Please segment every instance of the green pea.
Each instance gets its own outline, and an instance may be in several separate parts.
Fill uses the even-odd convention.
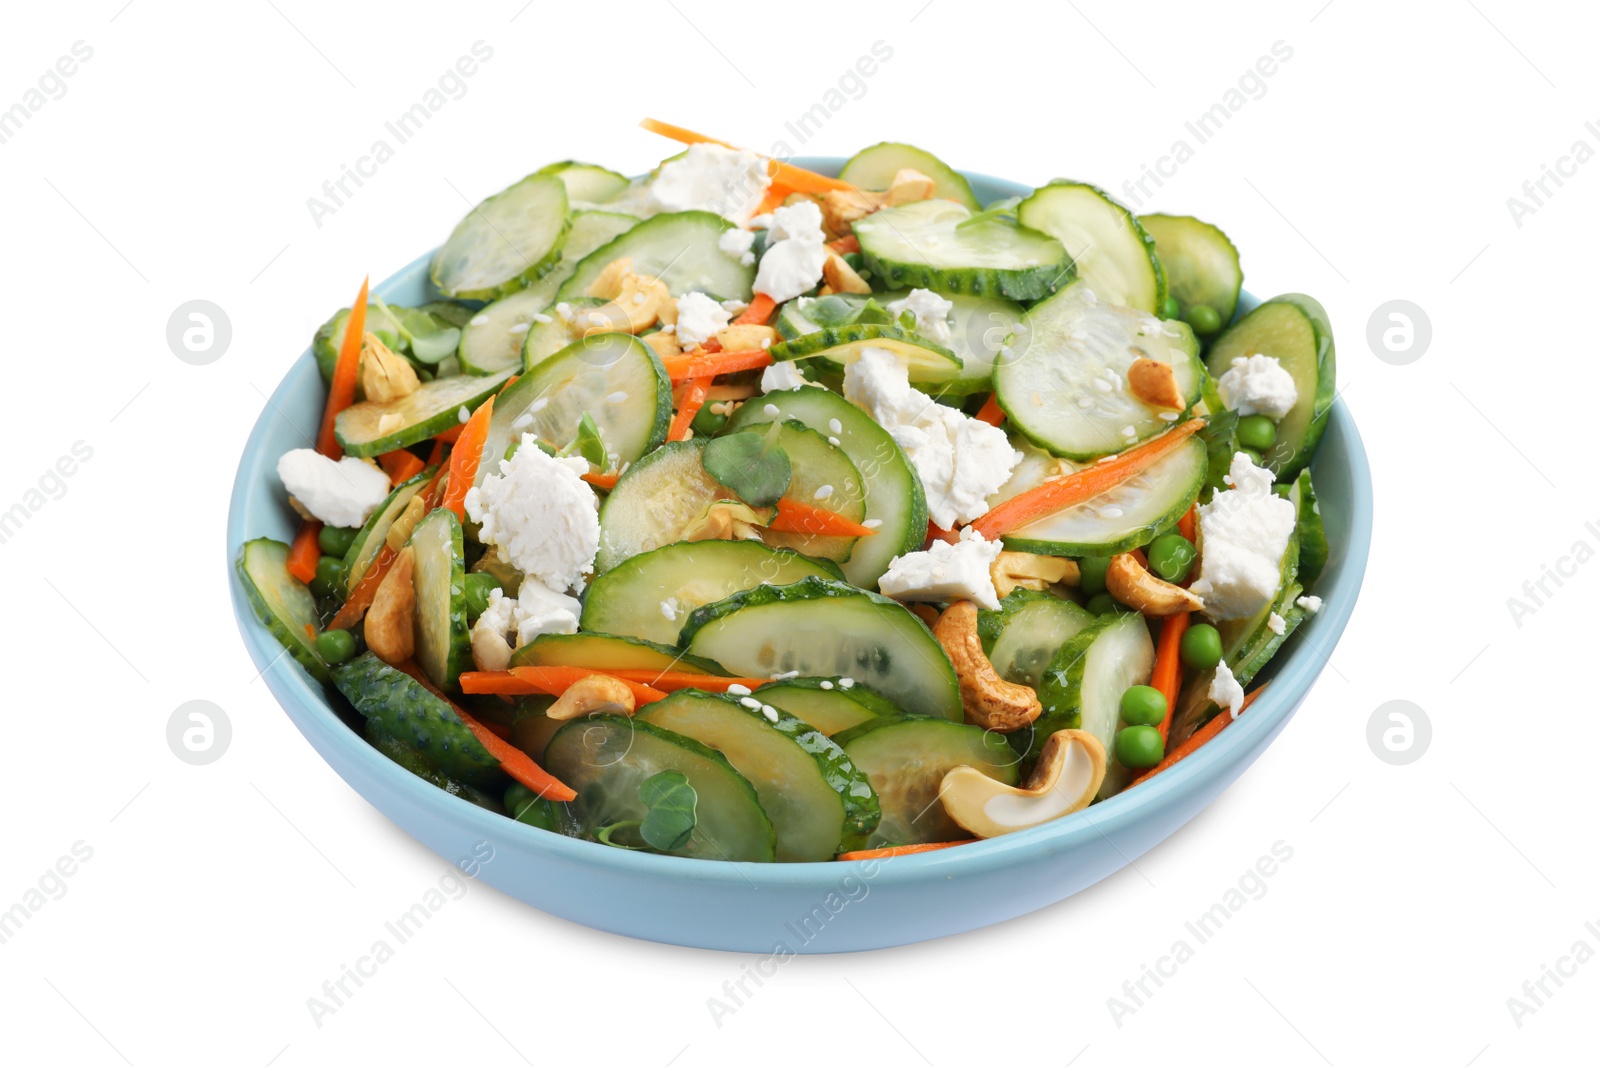
[[[1181,318],[1181,309],[1179,304],[1175,297],[1170,293],[1168,293],[1163,303],[1160,314],[1162,319],[1169,320],[1176,320]]]
[[[343,582],[343,559],[325,555],[319,558],[316,570],[316,576],[310,584],[310,589],[315,595],[324,597],[335,594],[341,590]]]
[[[1135,685],[1125,691],[1120,702],[1121,720],[1131,726],[1156,726],[1165,719],[1168,709],[1165,695],[1159,690],[1147,685]]]
[[[1180,534],[1168,533],[1156,538],[1146,549],[1147,560],[1151,571],[1167,582],[1176,583],[1182,582],[1189,576],[1197,555],[1194,544]]]
[[[1209,305],[1199,304],[1191,307],[1184,318],[1198,335],[1207,336],[1215,333],[1221,329],[1222,323],[1219,313]]]
[[[345,629],[332,629],[320,633],[315,640],[315,646],[318,653],[325,662],[331,665],[342,663],[353,657],[356,650],[355,638]]]
[[[1085,608],[1096,616],[1111,614],[1121,609],[1109,592],[1102,591],[1090,597],[1085,603]]]
[[[1106,591],[1105,577],[1109,564],[1109,557],[1085,556],[1078,561],[1080,575],[1079,588],[1082,593],[1091,596]]]
[[[1262,453],[1250,448],[1241,448],[1241,452],[1247,456],[1256,466],[1264,466],[1264,457]]]
[[[474,572],[466,575],[464,591],[469,624],[477,619],[487,607],[493,589],[504,589],[501,581],[492,574],[484,572]]]
[[[1216,666],[1222,659],[1222,644],[1219,632],[1213,625],[1200,623],[1191,626],[1186,630],[1180,642],[1180,658],[1184,666],[1193,669],[1208,669]]]
[[[1136,770],[1151,768],[1160,762],[1164,754],[1164,744],[1159,732],[1153,725],[1133,725],[1120,730],[1116,735],[1113,746],[1116,759],[1126,767]]]
[[[1238,442],[1243,446],[1264,454],[1276,441],[1277,428],[1271,419],[1263,415],[1251,415],[1240,418],[1237,427]]]
[[[347,554],[359,530],[358,528],[338,527],[324,525],[319,532],[318,538],[320,550],[324,555],[342,558]]]
[[[727,415],[712,411],[711,407],[708,403],[698,411],[691,423],[695,436],[703,438],[710,437],[721,431],[728,419]]]

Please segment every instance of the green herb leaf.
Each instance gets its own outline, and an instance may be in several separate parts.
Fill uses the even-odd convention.
[[[604,441],[597,426],[591,416],[586,411],[581,419],[575,439],[554,455],[563,457],[577,453],[602,472],[608,469],[608,456]]]
[[[648,843],[640,845],[626,843],[622,841],[612,839],[614,834],[618,834],[628,830],[640,828],[642,824],[640,820],[625,820],[602,827],[596,832],[596,837],[599,842],[606,845],[627,850],[643,851],[649,847]]]
[[[765,507],[775,504],[789,486],[792,470],[789,456],[776,442],[776,434],[782,424],[774,422],[766,437],[752,432],[742,432],[712,439],[702,452],[702,463],[706,472],[718,482],[732,490],[745,502],[754,507]]]
[[[418,361],[435,365],[455,353],[459,344],[461,333],[460,329],[442,322],[426,312],[416,309],[399,309],[397,315],[402,329],[409,339],[411,354]]]
[[[696,826],[697,794],[685,775],[677,771],[662,771],[645,780],[639,787],[639,796],[650,808],[639,828],[640,835],[647,844],[659,851],[670,852],[686,845]]]

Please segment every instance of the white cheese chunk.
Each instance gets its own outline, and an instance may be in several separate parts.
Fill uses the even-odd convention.
[[[809,384],[794,361],[779,361],[765,368],[761,377],[760,388],[763,393],[794,390]]]
[[[774,210],[769,224],[766,249],[760,260],[754,290],[780,303],[793,298],[817,286],[830,253],[825,244],[820,208],[813,202],[808,200]]]
[[[1217,380],[1217,387],[1224,404],[1242,416],[1262,414],[1276,421],[1282,419],[1294,406],[1299,396],[1294,378],[1274,357],[1256,354],[1245,357],[1234,357],[1230,368]]]
[[[488,603],[471,630],[471,648],[474,662],[479,670],[490,671],[506,670],[514,650],[545,633],[573,633],[577,631],[581,605],[577,599],[550,589],[540,581],[524,580],[516,598],[506,596],[500,588],[491,590]]]
[[[591,573],[600,537],[595,492],[580,477],[590,469],[583,457],[551,457],[538,448],[534,436],[525,434],[521,446],[509,460],[499,460],[499,474],[488,474],[481,485],[469,489],[463,502],[470,518],[480,524],[479,541],[499,548],[501,558],[532,579],[558,591],[579,588],[585,575]]]
[[[676,336],[681,347],[688,350],[700,345],[728,325],[731,315],[720,303],[699,292],[688,292],[677,298]]]
[[[1295,506],[1273,492],[1273,473],[1255,465],[1244,452],[1235,453],[1227,480],[1234,487],[1216,494],[1212,501],[1197,508],[1201,570],[1190,590],[1203,599],[1206,614],[1216,620],[1252,617],[1272,600],[1279,585],[1281,560],[1296,522]]]
[[[325,524],[336,527],[359,527],[386,498],[391,490],[389,477],[385,472],[356,458],[347,456],[335,461],[309,447],[285,452],[278,461],[277,472],[287,491],[310,513]]]
[[[741,226],[748,222],[770,183],[767,161],[753,152],[704,143],[690,146],[683,156],[663,164],[648,189],[647,198],[650,208],[659,212],[702,210],[713,212]]]
[[[911,291],[905,298],[888,303],[886,310],[897,319],[902,312],[910,311],[915,319],[914,332],[937,343],[947,345],[952,338],[952,331],[948,320],[954,306],[952,302],[928,290],[919,288]]]
[[[1002,547],[1002,542],[986,540],[972,528],[965,528],[956,544],[935,539],[927,550],[908,553],[892,559],[889,568],[879,581],[879,592],[896,599],[916,601],[937,600],[970,600],[982,607],[992,610],[999,609],[999,599],[989,571]]]
[[[1224,662],[1218,662],[1208,692],[1208,697],[1221,708],[1226,709],[1232,717],[1237,717],[1242,707],[1245,695],[1242,687],[1233,674],[1230,667]]]
[[[750,230],[736,228],[724,231],[718,242],[719,250],[744,266],[755,265],[755,256],[752,250],[755,234]]]

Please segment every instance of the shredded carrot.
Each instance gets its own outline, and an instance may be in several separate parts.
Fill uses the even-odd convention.
[[[769,158],[769,172],[775,183],[783,184],[795,191],[810,193],[823,193],[834,190],[847,190],[853,187],[849,183]],[[647,118],[639,123],[644,129],[688,145],[700,143],[710,143],[729,148],[735,147],[726,142],[673,125]]]
[[[318,538],[322,524],[318,520],[310,519],[304,521],[291,546],[286,565],[288,572],[302,582],[308,584],[315,579],[318,564],[321,554]]]
[[[1178,695],[1182,671],[1180,657],[1181,641],[1190,623],[1190,614],[1185,611],[1164,618],[1158,640],[1150,685],[1162,693],[1166,701],[1167,711],[1158,728],[1163,744],[1167,737]]]
[[[773,363],[773,358],[766,349],[746,349],[724,352],[695,351],[665,358],[662,362],[670,380],[677,382],[699,378],[708,378],[723,374],[752,369],[763,368]]]
[[[354,402],[359,366],[360,353],[365,327],[368,298],[368,279],[364,279],[357,298],[348,317],[339,355],[331,378],[328,395],[317,440],[317,450],[323,455],[337,460],[344,454],[335,433],[336,417]]]
[[[995,394],[991,393],[974,418],[996,427],[1000,426],[1006,420],[1006,414],[999,404]]]
[[[491,728],[480,722],[436,687],[411,660],[399,667],[434,695],[448,704],[481,744],[509,776],[541,797],[559,801],[570,801],[576,798],[576,792],[546,771],[524,752],[512,745]]]
[[[690,425],[704,403],[713,379],[709,377],[699,377],[691,380],[671,424],[668,436],[669,441],[681,441],[689,439]]]
[[[463,426],[463,431],[451,454],[449,483],[440,505],[453,512],[460,521],[465,519],[464,498],[475,481],[488,434],[495,398],[491,396],[484,401]]]
[[[1106,492],[1136,475],[1167,455],[1205,425],[1205,419],[1192,419],[1151,440],[1107,460],[1059,478],[1052,479],[999,505],[974,521],[971,526],[987,539],[994,540],[1045,515],[1076,505]]]
[[[486,672],[482,671],[464,672],[459,680],[463,692],[471,694],[489,694],[511,696],[545,694],[559,697],[567,688],[586,677],[614,673],[588,668],[561,666],[523,666],[504,671]],[[619,678],[630,688],[637,704],[649,703],[666,697],[664,691],[624,678]]]
[[[860,246],[858,238],[854,234],[849,234],[827,245],[833,251],[841,255],[860,252]]]
[[[428,466],[439,466],[443,458],[447,442],[435,436],[434,441],[429,457],[426,462]]]
[[[781,184],[775,183],[768,187],[762,199],[757,206],[753,214],[757,216],[769,214],[783,205],[785,200],[795,191]]]
[[[587,473],[579,476],[585,481],[598,488],[608,491],[615,487],[619,479],[620,475],[616,473],[606,473],[602,474],[592,473]]]
[[[396,553],[385,544],[367,569],[355,589],[349,590],[349,596],[328,625],[328,629],[349,629],[359,621],[373,601],[378,588],[396,557]]]
[[[453,445],[458,442],[461,435],[464,429],[464,424],[459,423],[434,436],[434,440],[439,443]]]
[[[928,523],[925,539],[925,545],[929,542],[936,540],[954,544],[960,540],[958,531],[945,529],[938,526],[930,519]]]
[[[654,689],[669,692],[689,688],[694,688],[714,692],[726,692],[730,686],[737,684],[749,689],[754,689],[767,683],[767,678],[728,677],[675,670],[631,669],[607,669],[601,672],[624,681],[641,683]]]
[[[424,469],[425,463],[411,451],[402,448],[378,456],[378,463],[390,477],[391,484],[396,486],[408,480]]]
[[[745,311],[732,321],[738,325],[762,325],[767,323],[776,308],[776,302],[768,294],[756,293]]]
[[[780,498],[777,502],[777,513],[768,528],[776,531],[824,536],[863,537],[875,535],[877,531],[831,511],[792,498]]]
[[[1219,733],[1245,711],[1266,688],[1265,684],[1245,696],[1238,715],[1231,714],[1225,709],[1199,729],[1177,748],[1165,756],[1160,763],[1134,780],[1129,787],[1139,784],[1191,755]]]
[[[971,840],[914,844],[853,851],[841,853],[835,858],[839,861],[853,861],[889,858],[897,856],[923,853],[973,843]]]
[[[1178,532],[1192,543],[1196,541],[1197,527],[1197,514],[1195,505],[1191,505],[1190,509],[1180,518],[1178,525]]]
[[[493,721],[485,720],[480,720],[483,726],[492,732],[503,740],[509,741],[511,737],[511,727],[505,724]]]
[[[303,628],[307,636],[310,640],[315,641],[317,634],[315,626],[312,623],[308,622],[304,624]]]

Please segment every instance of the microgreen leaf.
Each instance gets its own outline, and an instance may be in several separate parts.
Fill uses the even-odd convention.
[[[409,341],[412,356],[419,361],[431,364],[438,363],[456,352],[462,331],[436,319],[430,314],[419,309],[405,308],[398,311],[398,320]]]
[[[662,771],[646,779],[639,787],[640,798],[650,809],[639,827],[640,836],[652,847],[663,852],[670,852],[686,845],[696,826],[697,794],[685,775],[677,771]]]
[[[702,464],[706,472],[718,482],[732,490],[744,501],[754,507],[765,507],[776,503],[789,486],[792,472],[789,455],[776,443],[780,425],[774,422],[765,437],[754,432],[742,432],[712,439],[702,452]]]
[[[639,829],[642,824],[640,820],[625,820],[602,827],[596,832],[596,837],[599,842],[606,845],[627,850],[634,850],[639,851],[646,850],[648,843],[644,845],[635,845],[612,839],[613,835],[629,829]]]
[[[603,472],[608,469],[608,455],[604,441],[596,424],[589,413],[585,412],[581,419],[575,439],[555,454],[559,456],[579,455]]]

